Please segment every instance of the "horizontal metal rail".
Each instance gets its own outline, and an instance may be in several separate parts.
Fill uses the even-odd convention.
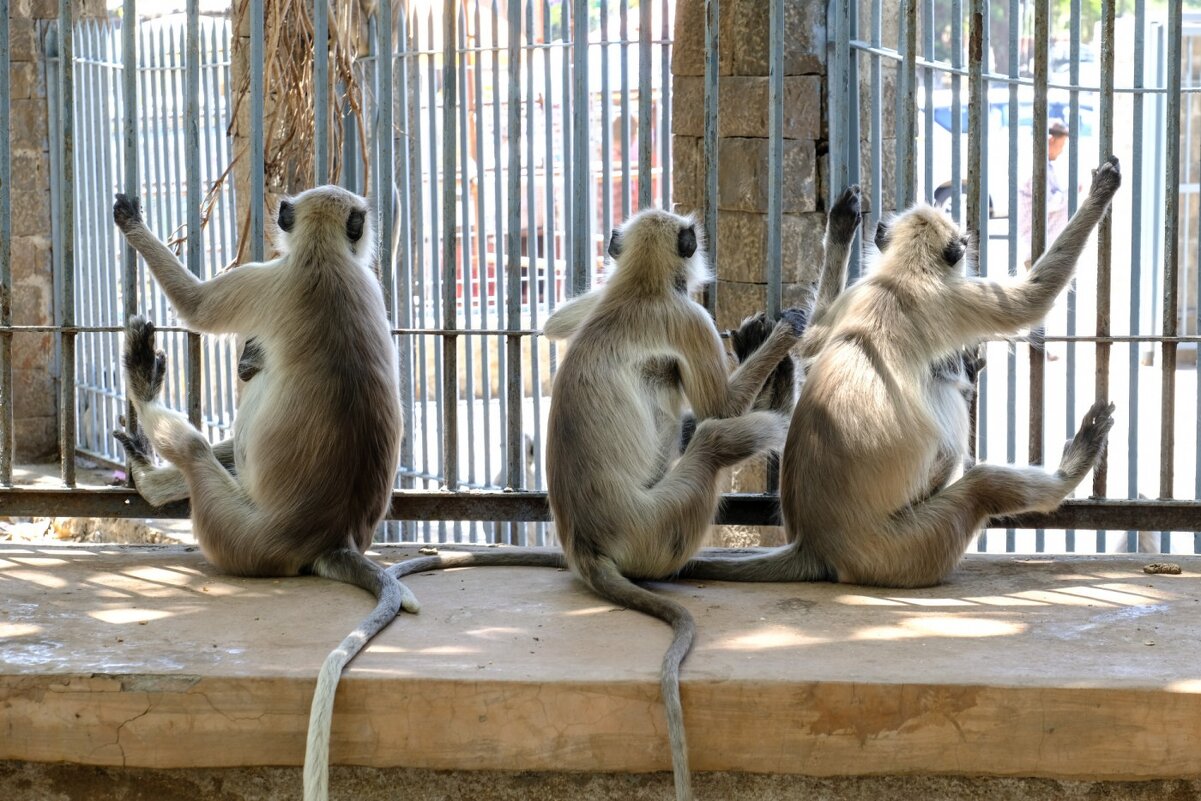
[[[1094,500],[1069,500],[1052,513],[996,518],[987,521],[985,528],[1101,528],[1170,531],[1192,531],[1201,529],[1201,507],[1193,500]],[[489,521],[542,522],[551,520],[546,492],[524,491],[456,491],[395,490],[387,518],[405,521]],[[187,502],[181,502],[159,507],[150,506],[136,491],[124,488],[68,489],[21,488],[0,490],[0,517],[55,516],[88,516],[114,518],[184,519],[190,515]],[[776,495],[753,493],[726,493],[714,522],[719,525],[779,525],[779,501]]]

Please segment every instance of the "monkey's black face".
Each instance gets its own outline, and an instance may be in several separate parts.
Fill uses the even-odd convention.
[[[958,234],[944,245],[942,256],[944,261],[948,267],[954,267],[959,264],[967,253],[969,244],[969,237],[965,234]]]

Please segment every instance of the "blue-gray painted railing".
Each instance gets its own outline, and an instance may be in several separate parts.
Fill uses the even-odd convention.
[[[379,213],[380,270],[398,343],[407,433],[400,487],[413,490],[542,487],[542,431],[558,354],[538,332],[556,305],[602,279],[601,260],[609,229],[646,203],[670,203],[672,2],[599,1],[462,0],[371,19],[370,48],[355,67],[366,81],[367,150],[343,136],[339,169],[348,187],[361,178]],[[933,0],[906,0],[896,41],[884,42],[884,0],[863,9],[867,29],[861,37],[858,3],[834,0],[827,12],[828,160],[820,186],[822,207],[864,170],[869,228],[892,203],[939,200],[975,234],[982,275],[1020,272],[1017,189],[1032,172],[1038,230],[1045,224],[1046,140],[1041,118],[1063,108],[1074,135],[1067,155],[1069,207],[1078,204],[1077,179],[1094,157],[1080,142],[1099,132],[1098,150],[1110,151],[1116,104],[1132,94],[1134,154],[1123,162],[1133,210],[1129,328],[1111,332],[1108,294],[1125,290],[1126,275],[1111,273],[1105,236],[1098,247],[1097,275],[1080,281],[1097,298],[1096,327],[1080,325],[1072,298],[1065,323],[1047,323],[1047,343],[1067,343],[1066,362],[1050,363],[1024,338],[987,345],[992,358],[979,384],[977,454],[1015,458],[1017,437],[1029,436],[1031,455],[1076,422],[1078,400],[1111,390],[1108,351],[1127,347],[1127,496],[1150,492],[1138,479],[1140,449],[1150,443],[1138,436],[1139,349],[1159,343],[1164,434],[1176,434],[1172,417],[1186,397],[1173,368],[1179,344],[1201,341],[1192,317],[1180,331],[1181,309],[1193,309],[1194,224],[1181,203],[1180,154],[1153,145],[1193,136],[1180,105],[1197,90],[1183,83],[1180,2],[1169,7],[1172,27],[1151,29],[1143,0],[1135,2],[1134,86],[1114,86],[1114,3],[1106,2],[1099,46],[1104,73],[1095,87],[1081,84],[1080,0],[1070,0],[1068,83],[1052,71],[1053,52],[1037,47],[1033,79],[1016,57],[991,68],[989,2],[953,0],[949,47],[937,34]],[[56,214],[53,239],[74,244],[57,248],[58,326],[15,326],[0,303],[0,399],[12,392],[8,348],[25,331],[51,332],[67,377],[61,397],[64,450],[105,439],[120,413],[119,334],[125,315],[138,311],[159,315],[176,374],[168,378],[168,401],[187,408],[211,436],[226,434],[233,414],[233,353],[178,330],[160,292],[127,253],[124,281],[117,278],[121,251],[106,212],[116,185],[142,197],[152,226],[167,237],[184,232],[187,266],[203,276],[230,260],[232,187],[210,199],[202,194],[230,161],[227,29],[199,19],[195,0],[189,0],[184,32],[159,21],[136,33],[134,0],[126,0],[119,60],[115,32],[98,23],[75,23],[75,40],[54,45],[71,58],[52,60],[53,179],[58,207],[74,196],[74,214]],[[766,306],[781,306],[785,163],[785,0],[767,2],[769,85]],[[250,16],[249,255],[262,258],[266,210],[263,138],[264,4],[252,0]],[[703,213],[712,255],[718,252],[720,6],[705,2]],[[441,514],[386,531],[403,539],[548,542],[546,525],[504,514],[507,526],[481,526]],[[328,4],[313,4],[314,178],[322,182],[331,174]],[[979,542],[984,550],[1075,549],[1075,534],[1013,528]],[[1171,496],[1177,463],[1169,436],[1161,445],[1159,495]],[[11,403],[0,416],[0,485],[11,462]],[[64,156],[110,147],[121,164],[96,166]],[[1020,25],[1015,15],[996,51],[1018,54]],[[894,119],[884,113],[885,76],[898,79]],[[1078,389],[1091,358],[1096,364],[1092,393]],[[0,300],[13,282],[0,250]],[[1004,115],[1040,121],[1031,128],[996,123]],[[1046,2],[1034,6],[1040,32],[1050,19]],[[895,172],[888,174],[885,147],[895,148]],[[450,500],[468,510],[472,497],[458,492]],[[940,129],[952,137],[945,151],[933,138]],[[1017,366],[1024,350],[1029,358],[1029,380]],[[1098,521],[1085,513],[1046,519]],[[1145,282],[1162,297],[1143,303]],[[1101,469],[1093,491],[1109,491]],[[123,111],[125,146],[115,144]],[[1022,396],[1029,399],[1030,415],[1017,413]],[[1046,403],[1058,386],[1063,405]],[[1158,319],[1166,338],[1147,331]],[[1124,546],[1139,544],[1131,529]]]

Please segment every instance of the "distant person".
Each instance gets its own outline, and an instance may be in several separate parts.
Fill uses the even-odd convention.
[[[1059,173],[1056,163],[1066,146],[1070,132],[1068,127],[1062,120],[1051,120],[1048,129],[1046,182],[1046,224],[1044,242],[1044,252],[1065,228],[1070,219],[1066,178]],[[1018,207],[1019,246],[1025,268],[1029,270],[1032,264],[1033,192],[1033,174],[1020,186]],[[1059,320],[1064,295],[1058,299],[1051,313]],[[1048,350],[1045,357],[1050,361],[1058,360],[1058,353]],[[1035,330],[1040,333],[1044,330],[1040,326]],[[1032,332],[1039,339],[1039,333]]]
[[[1058,173],[1056,162],[1066,146],[1069,135],[1068,126],[1060,120],[1053,120],[1048,128],[1046,181],[1047,179],[1046,202],[1047,221],[1044,242],[1044,250],[1065,228],[1069,219],[1068,199],[1066,183]],[[1019,188],[1019,234],[1025,267],[1029,269],[1032,263],[1031,248],[1033,223],[1032,218],[1033,174]]]

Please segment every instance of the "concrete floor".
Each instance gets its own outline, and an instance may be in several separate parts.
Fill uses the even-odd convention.
[[[701,633],[684,669],[682,693],[699,798],[1201,798],[1201,557],[1176,557],[1183,575],[1146,575],[1147,557],[970,557],[945,586],[900,592],[828,584],[762,585],[680,582],[654,585],[693,610]],[[362,591],[314,578],[241,580],[220,575],[191,547],[0,545],[0,761],[0,798],[263,798],[297,787],[309,702],[319,663],[372,603]],[[397,620],[349,667],[338,693],[331,753],[335,764],[357,766],[333,773],[334,798],[375,798],[368,786],[418,785],[429,788],[405,798],[667,798],[669,760],[656,674],[669,631],[660,623],[598,601],[564,571],[494,568],[436,572],[408,580],[425,609]],[[136,795],[124,768],[148,768],[153,781],[178,789]],[[922,792],[896,785],[872,776],[923,775]],[[997,777],[969,785],[992,795],[959,792],[956,776]],[[404,551],[380,549],[382,562],[402,558]],[[70,787],[83,780],[95,791],[80,796]]]

